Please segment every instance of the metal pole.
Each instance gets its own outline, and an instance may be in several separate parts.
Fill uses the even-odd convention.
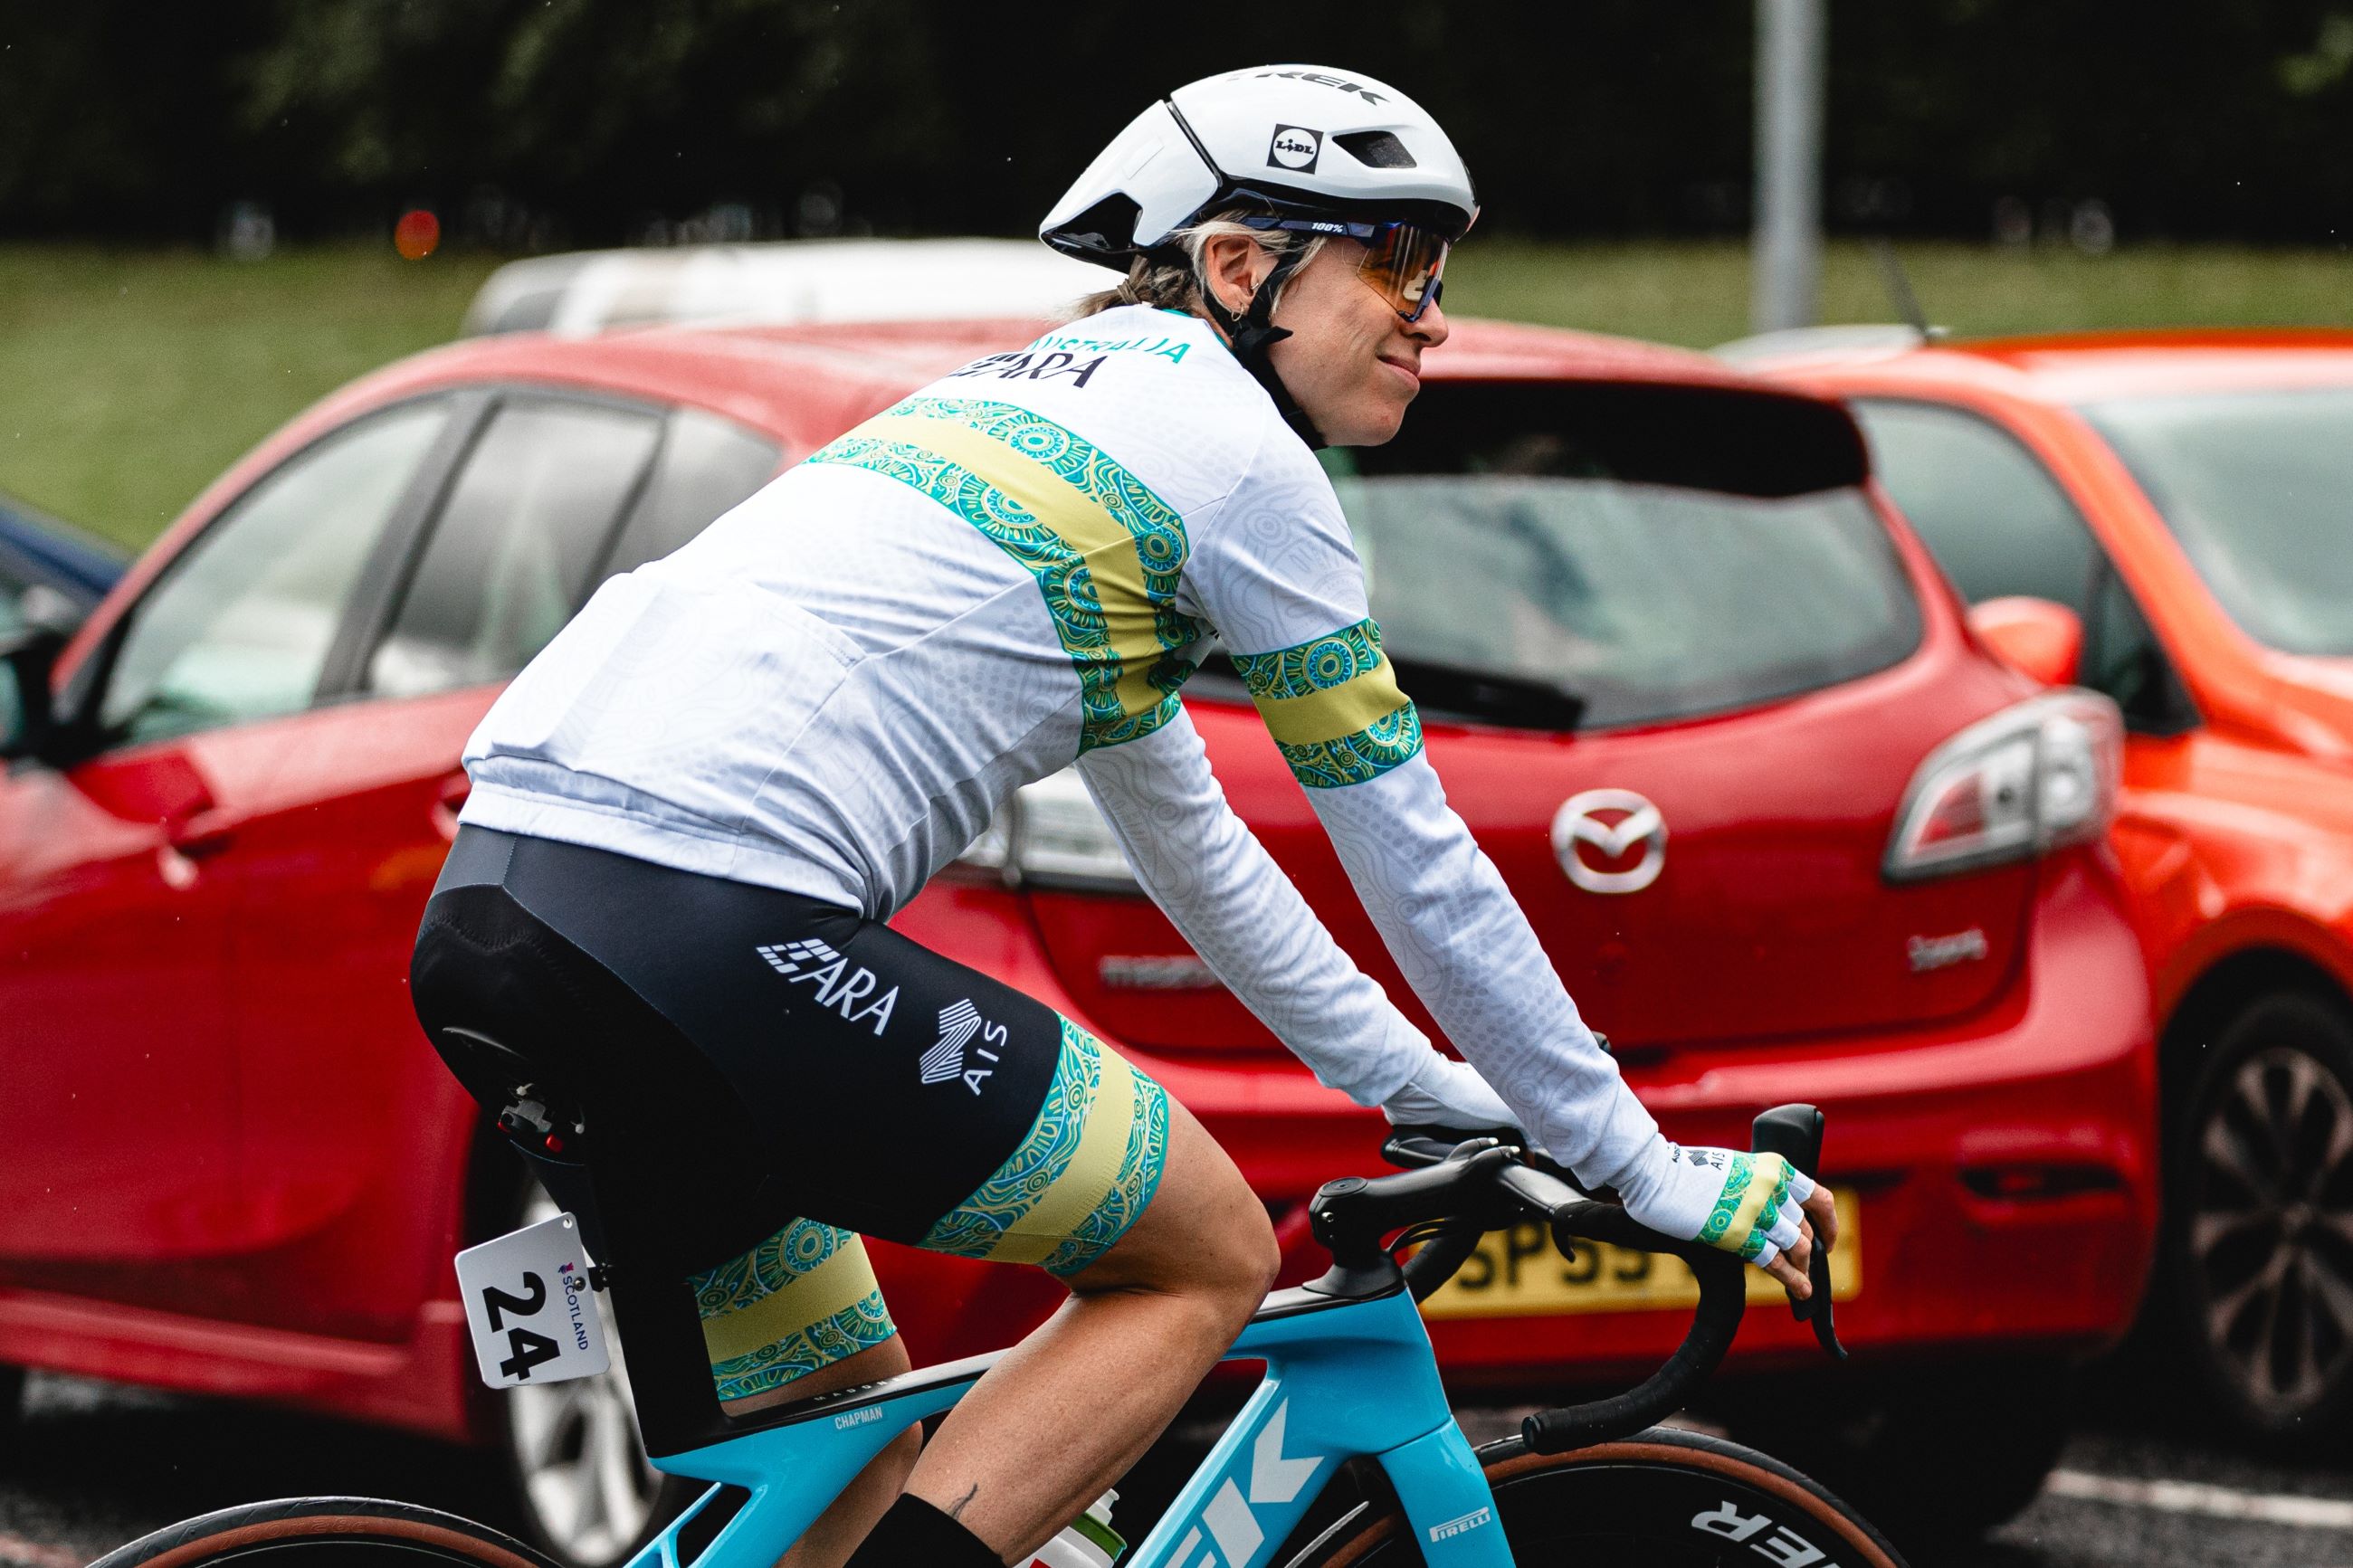
[[[1756,0],[1756,216],[1752,252],[1752,331],[1762,332],[1812,325],[1818,315],[1820,271],[1820,176],[1826,37],[1825,0]]]

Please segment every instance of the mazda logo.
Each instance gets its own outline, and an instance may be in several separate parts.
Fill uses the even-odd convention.
[[[1660,810],[1643,796],[1624,789],[1603,788],[1581,792],[1565,802],[1553,819],[1550,837],[1555,854],[1568,879],[1581,889],[1599,894],[1630,894],[1648,888],[1662,874],[1668,833]],[[1642,858],[1630,868],[1601,870],[1588,862],[1583,846],[1588,846],[1604,865],[1622,861],[1640,846]]]

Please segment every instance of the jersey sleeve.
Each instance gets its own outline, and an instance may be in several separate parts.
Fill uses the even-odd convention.
[[[1197,609],[1219,634],[1399,969],[1448,1037],[1512,1108],[1523,1128],[1588,1182],[1606,1182],[1651,1149],[1658,1129],[1587,1027],[1502,878],[1452,808],[1423,750],[1420,722],[1369,617],[1363,572],[1329,481],[1300,442],[1270,437],[1250,473],[1193,538],[1186,576]]]
[[[1395,1095],[1432,1055],[1429,1041],[1339,947],[1290,880],[1227,804],[1198,734],[1180,705],[1169,720],[1146,736],[1082,754],[1077,768],[1145,889],[1226,986],[1324,1082],[1364,1106],[1377,1105]]]

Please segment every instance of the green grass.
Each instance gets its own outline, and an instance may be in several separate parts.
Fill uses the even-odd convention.
[[[144,545],[221,469],[292,415],[359,374],[454,335],[467,301],[498,258],[436,256],[417,264],[401,261],[389,248],[309,248],[243,264],[193,251],[132,251],[44,245],[0,247],[0,489],[129,548]]]
[[[2066,249],[2009,249],[1951,244],[1906,244],[1896,251],[1930,320],[1965,336],[2080,329],[2183,325],[2353,325],[2353,255],[2344,251],[2265,251],[2215,247],[2140,247],[2094,258]],[[1702,347],[1740,337],[1748,331],[1748,268],[1746,246],[1736,243],[1546,245],[1503,241],[1467,244],[1449,265],[1445,304],[1462,313],[1539,321]],[[1837,244],[1825,256],[1821,319],[1828,323],[1898,320],[1871,252],[1861,244]]]
[[[146,543],[214,475],[278,425],[352,376],[453,335],[467,301],[498,258],[458,253],[405,264],[386,247],[296,248],[260,263],[235,263],[196,252],[0,245],[0,489],[132,548]],[[2142,247],[2095,258],[2063,250],[2008,251],[1944,243],[1899,247],[1930,317],[1967,335],[2075,328],[2181,324],[2353,324],[2353,256],[2338,252]],[[1487,238],[1464,247],[1449,274],[1448,305],[1464,313],[1512,317],[1704,347],[1746,331],[1747,258],[1739,243],[1546,245]],[[1823,318],[1829,321],[1886,321],[1894,315],[1868,250],[1840,244],[1827,257]]]

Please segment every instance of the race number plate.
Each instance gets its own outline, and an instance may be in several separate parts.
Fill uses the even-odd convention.
[[[588,1265],[575,1217],[566,1213],[459,1253],[454,1262],[481,1376],[494,1389],[562,1381],[603,1373],[611,1363],[599,1307],[588,1279]]]

